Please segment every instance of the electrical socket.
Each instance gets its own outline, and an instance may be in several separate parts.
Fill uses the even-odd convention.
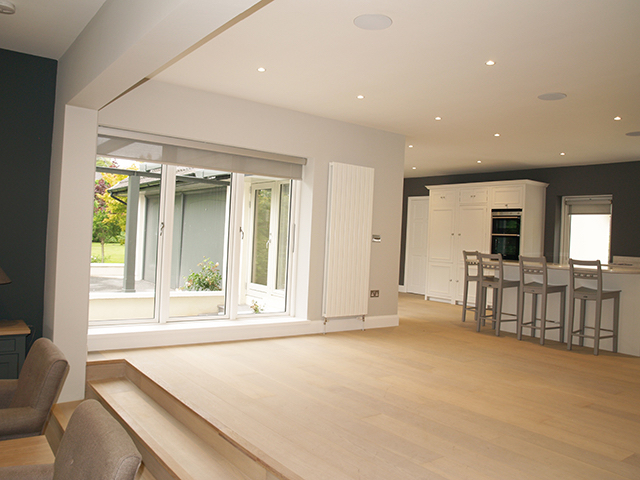
[[[379,290],[371,290],[370,293],[370,297],[374,298],[378,298],[379,296]]]

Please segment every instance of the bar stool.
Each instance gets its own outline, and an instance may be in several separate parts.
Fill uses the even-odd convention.
[[[569,310],[569,336],[567,344],[568,351],[572,349],[573,337],[578,337],[580,346],[584,346],[584,338],[594,339],[594,356],[599,354],[599,344],[601,339],[612,338],[613,345],[612,351],[617,353],[618,343],[618,331],[620,300],[620,290],[608,291],[602,289],[603,279],[601,262],[599,260],[593,261],[581,261],[569,259],[570,271],[570,298],[571,302]],[[611,329],[605,329],[601,327],[602,303],[606,299],[613,299],[613,325]],[[595,301],[595,320],[593,328],[585,325],[587,299]],[[580,300],[580,322],[578,330],[574,330],[575,299]],[[595,281],[596,289],[583,286],[575,287],[576,280],[583,281]],[[594,330],[594,335],[585,334],[586,329]],[[612,335],[602,336],[601,331],[610,332]]]
[[[540,330],[540,344],[544,345],[546,330],[559,329],[559,338],[560,342],[564,341],[566,297],[567,285],[548,285],[547,262],[545,257],[531,257],[519,256],[520,272],[520,284],[518,308],[517,339],[521,340],[523,327],[530,328],[532,338],[536,330]],[[547,296],[553,293],[560,293],[560,309],[558,322],[547,319]],[[532,305],[531,322],[524,323],[525,293],[532,294]],[[540,325],[537,325],[537,303],[538,295],[541,295],[541,308]],[[536,281],[527,281],[529,276],[541,277],[541,283]]]
[[[465,322],[466,318],[466,311],[474,311],[474,318],[477,322],[477,315],[480,296],[479,252],[475,251],[463,251],[464,265],[464,284],[462,310],[462,322]],[[468,302],[469,282],[476,282],[476,286],[475,307],[469,307]]]
[[[481,254],[479,255],[480,291],[481,301],[477,304],[479,310],[477,314],[477,331],[479,332],[483,323],[487,320],[491,320],[496,331],[496,336],[500,335],[500,326],[502,321],[517,321],[517,314],[502,312],[503,296],[504,289],[515,287],[519,293],[520,282],[517,280],[508,280],[504,279],[503,259],[501,254]],[[493,291],[493,303],[491,317],[486,314],[486,310],[487,291],[490,287]],[[504,320],[502,319],[502,315],[509,315],[515,317]]]

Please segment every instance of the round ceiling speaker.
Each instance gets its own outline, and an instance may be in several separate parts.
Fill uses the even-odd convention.
[[[392,22],[391,18],[384,15],[378,14],[366,14],[358,16],[354,20],[354,24],[358,27],[362,29],[369,30],[382,30],[387,28],[391,26]]]
[[[538,96],[539,99],[542,100],[550,101],[559,100],[563,99],[567,97],[567,95],[563,93],[546,93],[548,94],[543,94]]]
[[[5,14],[14,14],[16,10],[14,4],[8,1],[4,0],[0,0],[0,13]]]

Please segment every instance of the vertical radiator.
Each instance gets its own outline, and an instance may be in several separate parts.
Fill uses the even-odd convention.
[[[325,250],[325,262],[323,316],[325,320],[329,318],[360,316],[366,316],[368,309],[370,261],[372,230],[374,172],[372,168],[330,162],[329,169],[327,231]]]

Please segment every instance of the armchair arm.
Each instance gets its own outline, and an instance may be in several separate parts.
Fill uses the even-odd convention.
[[[42,465],[30,465],[20,466],[0,467],[0,477],[4,480],[52,480],[54,472],[53,464],[46,464]]]
[[[4,379],[0,381],[0,409],[8,408],[18,387],[18,379]]]
[[[0,409],[0,440],[31,436],[40,435],[43,423],[42,418],[42,413],[31,407],[19,407],[15,408]]]

